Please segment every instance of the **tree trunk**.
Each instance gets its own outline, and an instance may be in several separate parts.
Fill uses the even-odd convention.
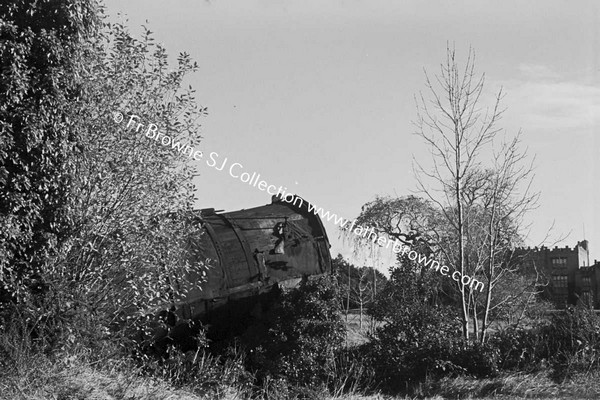
[[[477,342],[478,337],[479,327],[479,323],[477,317],[477,304],[475,299],[475,295],[471,291],[470,296],[472,300],[472,309],[473,329],[473,336],[472,340]]]
[[[455,190],[457,209],[457,220],[459,247],[459,270],[461,274],[461,280],[465,273],[464,246],[464,228],[462,200],[461,201],[462,193],[461,177],[460,164],[461,160],[460,137],[459,127],[455,125],[455,178]],[[460,286],[462,315],[462,330],[464,338],[467,340],[469,339],[469,324],[468,317],[467,300],[465,297],[465,285],[459,282]]]
[[[346,314],[346,323],[348,323],[349,311],[350,296],[351,286],[351,277],[350,264],[348,263],[347,271],[348,273],[348,286],[347,295]]]
[[[359,323],[359,331],[362,331],[363,311],[363,302],[361,298],[360,305]]]
[[[375,267],[373,270],[373,284],[372,297],[371,304],[373,305],[375,300],[377,287],[376,282],[377,279]],[[371,321],[370,328],[371,333],[373,333],[375,329],[375,322],[373,318],[371,318],[370,323]]]
[[[492,290],[495,269],[494,266],[494,252],[495,244],[494,223],[496,212],[496,206],[494,201],[492,208],[489,225],[488,226],[489,243],[488,266],[488,284],[486,290],[486,296],[484,313],[481,330],[481,343],[483,344],[486,338],[486,334],[488,327],[488,319],[491,302]]]

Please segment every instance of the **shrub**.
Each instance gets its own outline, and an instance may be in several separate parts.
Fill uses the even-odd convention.
[[[44,290],[44,270],[52,261],[74,227],[69,208],[69,183],[76,172],[74,168],[73,149],[79,142],[77,122],[72,118],[73,101],[80,95],[80,88],[85,80],[82,76],[86,68],[81,52],[88,41],[96,36],[100,18],[97,1],[69,0],[62,2],[42,0],[38,1],[0,2],[0,13],[2,41],[0,47],[0,90],[3,94],[0,111],[0,213],[0,312],[4,302],[22,301]]]
[[[333,377],[335,352],[342,347],[344,338],[344,325],[341,318],[337,286],[330,275],[304,280],[299,287],[281,295],[280,306],[275,311],[266,338],[262,343],[251,350],[250,367],[256,371],[260,381],[284,379],[294,386],[304,386],[310,388],[323,388]]]
[[[497,371],[497,352],[492,346],[473,344],[462,339],[460,321],[452,308],[433,305],[431,289],[426,288],[429,278],[425,275],[419,275],[412,272],[410,261],[391,271],[391,281],[380,294],[369,311],[374,318],[382,323],[376,330],[366,348],[377,380],[386,389],[393,391],[401,390],[410,384],[421,381],[428,377],[436,377],[465,374],[480,376],[494,375]]]
[[[502,369],[531,371],[541,369],[547,364],[552,367],[554,377],[560,380],[569,376],[573,373],[587,371],[596,368],[600,365],[600,318],[592,310],[578,309],[569,309],[553,315],[548,323],[543,324],[526,329],[520,328],[510,328],[498,333],[491,338],[490,343],[498,349],[499,355],[499,365]]]
[[[475,344],[464,341],[460,334],[460,322],[449,318],[446,314],[448,310],[434,307],[420,309],[408,308],[398,311],[396,318],[377,330],[371,341],[367,346],[371,349],[370,356],[377,379],[386,388],[396,392],[411,383],[422,381],[429,377],[452,376],[466,374],[477,376],[491,376],[497,373],[497,352],[492,346]]]
[[[498,372],[498,352],[495,347],[487,343],[482,344],[478,343],[468,343],[461,346],[451,355],[454,363],[460,366],[466,374],[478,377],[488,377],[495,376]]]
[[[531,372],[539,370],[544,366],[544,359],[543,355],[545,346],[544,339],[541,335],[541,325],[530,329],[510,327],[493,335],[488,342],[498,350],[498,365],[500,369]]]
[[[555,378],[560,379],[566,378],[575,372],[582,372],[597,368],[600,364],[600,317],[591,310],[577,308],[567,310],[558,314],[553,315],[550,324],[542,328],[540,334],[547,344],[541,356],[550,357]]]

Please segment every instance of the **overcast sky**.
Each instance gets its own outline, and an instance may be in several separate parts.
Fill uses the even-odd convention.
[[[540,207],[529,215],[533,223],[527,242],[532,245],[541,242],[554,220],[553,238],[572,232],[564,244],[571,246],[583,238],[583,225],[594,257],[600,258],[600,226],[598,176],[600,99],[599,72],[599,7],[597,1],[404,1],[345,0],[291,1],[273,0],[208,1],[106,0],[109,14],[125,13],[133,33],[145,23],[173,57],[185,50],[199,63],[200,70],[189,79],[201,104],[208,107],[209,115],[204,121],[202,150],[243,165],[245,171],[259,173],[269,184],[282,185],[327,210],[347,218],[357,217],[361,206],[377,194],[404,196],[417,188],[411,167],[412,158],[429,161],[428,147],[412,133],[415,116],[414,95],[424,89],[423,68],[435,73],[444,59],[447,41],[455,44],[460,61],[464,60],[471,45],[476,52],[476,70],[486,73],[486,94],[490,95],[503,86],[507,110],[500,124],[510,134],[523,130],[523,144],[536,159],[535,189],[541,191]],[[199,161],[198,207],[234,210],[270,203],[269,195]],[[333,243],[332,254],[349,252],[338,238],[336,227],[330,223],[325,225]]]

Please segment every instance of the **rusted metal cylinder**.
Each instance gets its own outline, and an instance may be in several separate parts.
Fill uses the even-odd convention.
[[[191,290],[184,299],[176,304],[177,320],[200,319],[207,314],[233,301],[255,298],[262,294],[272,291],[274,287],[292,286],[298,283],[303,277],[327,273],[331,271],[330,243],[319,215],[309,211],[308,202],[298,196],[288,195],[288,202],[274,195],[270,204],[243,210],[221,213],[216,212],[212,209],[201,210],[200,219],[205,233],[198,238],[203,255],[211,260],[204,283],[198,288]],[[200,276],[190,276],[185,279],[200,279]]]

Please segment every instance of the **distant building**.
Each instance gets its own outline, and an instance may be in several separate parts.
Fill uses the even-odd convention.
[[[567,246],[563,248],[555,247],[551,249],[544,246],[540,248],[517,248],[514,253],[514,258],[517,262],[522,273],[533,277],[537,273],[541,276],[541,281],[544,285],[543,296],[551,301],[559,308],[564,308],[568,305],[580,304],[600,309],[600,263],[595,260],[594,265],[590,265],[588,241],[584,239],[572,248]]]

